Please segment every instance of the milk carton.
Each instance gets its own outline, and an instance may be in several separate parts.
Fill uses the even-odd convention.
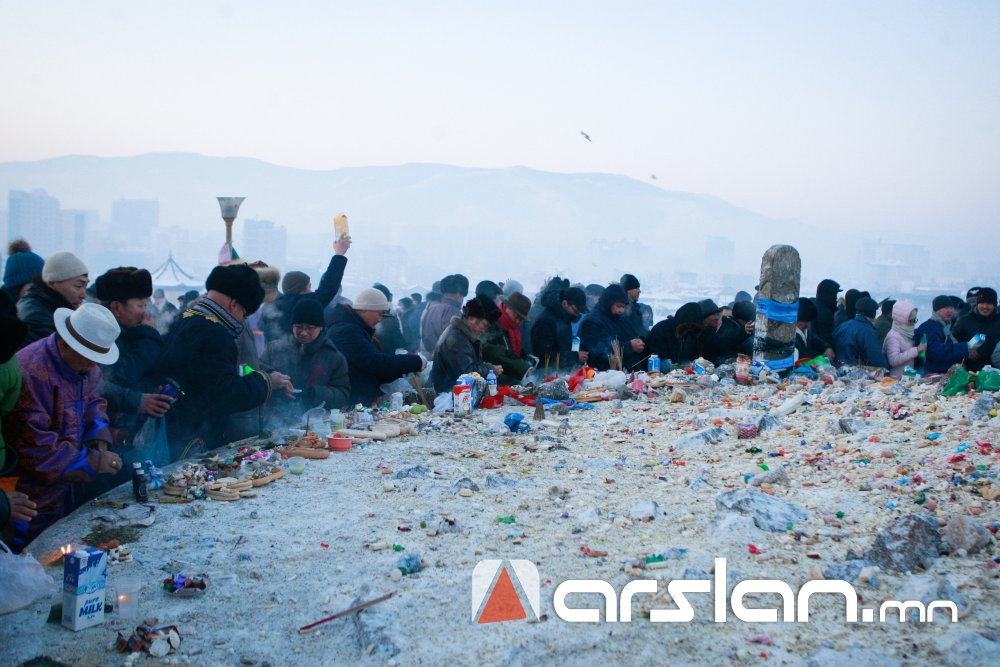
[[[81,630],[104,622],[104,613],[107,561],[107,553],[102,550],[88,547],[73,552],[64,556],[63,608],[62,621],[63,625],[75,631]]]

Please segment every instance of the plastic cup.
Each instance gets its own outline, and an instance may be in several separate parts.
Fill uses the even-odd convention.
[[[142,586],[142,582],[138,577],[129,575],[117,577],[115,582],[117,615],[120,620],[131,620],[139,617],[138,602],[139,596]]]
[[[306,460],[302,457],[296,456],[288,459],[288,469],[293,474],[301,474],[305,471],[306,465]]]

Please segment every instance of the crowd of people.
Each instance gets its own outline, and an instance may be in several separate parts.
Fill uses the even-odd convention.
[[[142,267],[115,267],[92,279],[89,268],[69,251],[41,258],[22,239],[10,244],[0,299],[0,415],[2,419],[0,469],[16,478],[16,489],[0,494],[0,520],[7,543],[18,552],[48,526],[93,496],[129,478],[131,464],[148,458],[164,463],[256,434],[277,420],[320,404],[328,409],[380,403],[385,385],[430,367],[429,387],[447,393],[463,373],[495,374],[500,384],[521,384],[534,372],[563,373],[585,365],[598,369],[640,370],[654,353],[666,364],[684,364],[703,357],[717,365],[754,352],[755,297],[743,291],[724,307],[709,299],[686,303],[665,319],[655,323],[652,309],[641,301],[641,281],[629,273],[612,285],[576,284],[555,276],[531,299],[517,280],[479,282],[472,291],[466,275],[446,275],[427,294],[413,293],[398,300],[379,282],[348,300],[340,292],[351,241],[346,235],[335,242],[331,259],[315,291],[307,274],[293,270],[284,275],[263,261],[226,263],[211,270],[203,292],[191,290],[172,305]],[[799,298],[795,337],[796,358],[825,357],[834,364],[880,366],[897,378],[905,372],[942,373],[958,363],[975,372],[989,363],[1000,367],[1000,320],[994,288],[971,288],[964,299],[944,295],[934,298],[930,315],[921,322],[914,304],[887,299],[877,303],[866,290],[842,290],[836,280],[822,280],[812,298]]]

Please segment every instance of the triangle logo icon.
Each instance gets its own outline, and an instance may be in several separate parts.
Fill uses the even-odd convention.
[[[492,591],[479,617],[478,622],[480,624],[527,619],[525,611],[506,567],[502,567]]]

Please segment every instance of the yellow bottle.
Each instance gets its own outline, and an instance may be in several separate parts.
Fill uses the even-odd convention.
[[[334,223],[335,239],[338,240],[344,236],[349,235],[349,228],[347,214],[340,213],[334,217]]]

